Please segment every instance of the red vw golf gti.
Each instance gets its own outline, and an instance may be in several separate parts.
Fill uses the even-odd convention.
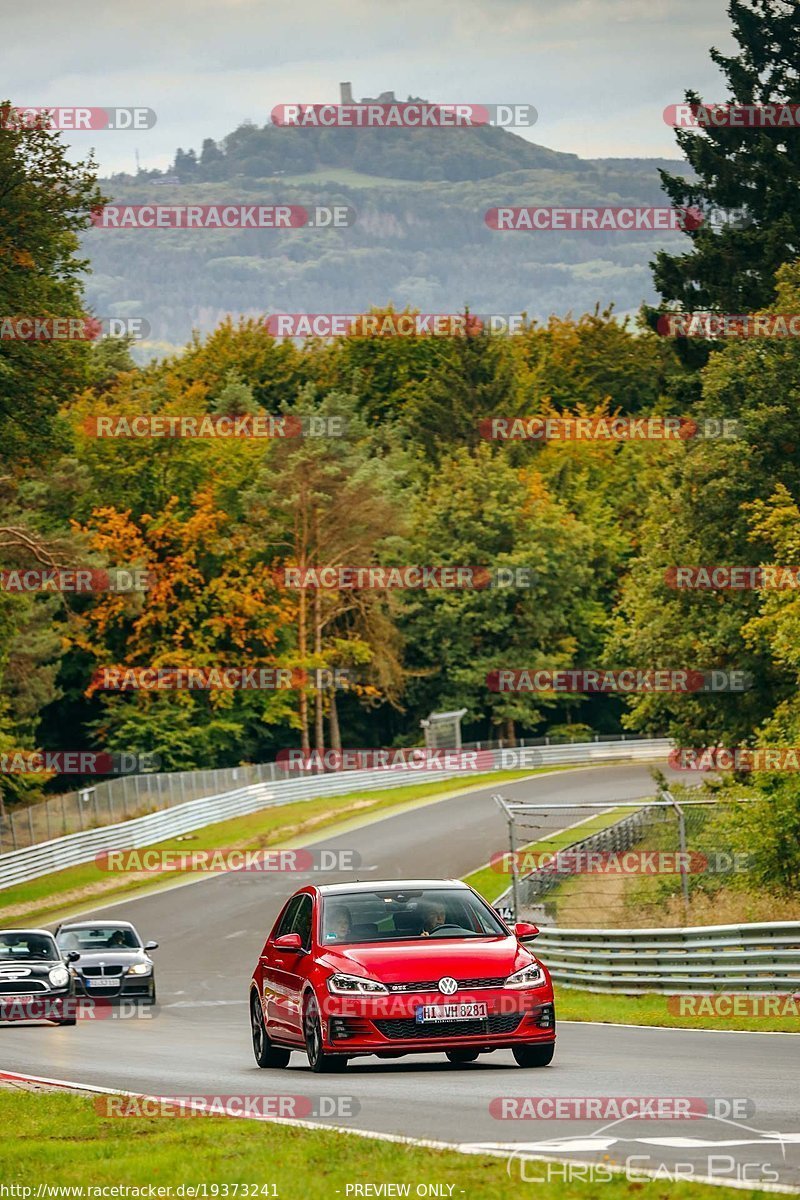
[[[524,944],[539,932],[534,925],[518,923],[512,932],[480,895],[456,879],[357,883],[302,887],[288,900],[268,937],[251,981],[250,1008],[254,1053],[260,1067],[285,1067],[293,1050],[305,1050],[313,1072],[340,1070],[350,1057],[369,1055],[392,1059],[410,1053],[442,1052],[454,1063],[472,1062],[482,1053],[510,1047],[519,1066],[545,1067],[553,1057],[555,1038],[553,990],[548,971]]]

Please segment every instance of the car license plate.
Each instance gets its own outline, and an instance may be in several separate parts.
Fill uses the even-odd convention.
[[[37,998],[33,995],[17,995],[13,996],[7,996],[0,999],[0,1006],[5,1007],[21,1004],[28,1004],[33,1003]]]
[[[107,979],[99,978],[93,978],[91,979],[85,979],[85,983],[88,987],[101,988],[117,988],[120,980],[111,978]]]
[[[454,1003],[442,1005],[432,1005],[418,1006],[416,1010],[416,1023],[430,1023],[482,1019],[487,1018],[487,1004],[483,1003]]]

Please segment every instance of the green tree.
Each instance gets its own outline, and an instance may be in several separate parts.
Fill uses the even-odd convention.
[[[794,129],[711,126],[702,132],[676,129],[676,141],[695,171],[695,178],[660,172],[665,190],[676,207],[695,206],[710,218],[687,232],[693,250],[677,256],[660,250],[653,263],[655,283],[666,302],[676,302],[687,311],[709,308],[734,313],[754,310],[773,303],[776,269],[797,255],[800,244],[800,216],[796,202],[800,171],[800,143]],[[728,8],[739,53],[728,56],[713,48],[709,54],[727,79],[731,104],[800,103],[800,25],[794,0],[731,0]],[[692,105],[704,102],[695,91],[686,91],[685,100]],[[713,218],[719,210],[734,214],[731,220]]]

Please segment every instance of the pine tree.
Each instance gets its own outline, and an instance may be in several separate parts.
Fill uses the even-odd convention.
[[[705,218],[698,228],[686,231],[693,243],[692,252],[678,256],[660,251],[652,264],[656,285],[666,302],[678,302],[684,310],[711,309],[736,313],[768,307],[774,298],[775,272],[782,264],[800,256],[800,210],[796,202],[800,171],[800,129],[791,127],[761,128],[712,126],[704,130],[676,129],[677,142],[696,173],[694,180],[660,171],[664,187],[675,206],[698,206]],[[728,11],[740,52],[729,57],[712,48],[709,55],[727,79],[733,105],[800,104],[800,32],[796,0],[731,0]],[[694,91],[684,93],[688,104],[704,103]],[[715,219],[719,210],[734,214],[733,220]]]

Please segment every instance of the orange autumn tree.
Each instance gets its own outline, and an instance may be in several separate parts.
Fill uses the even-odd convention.
[[[147,569],[148,585],[146,592],[101,595],[77,618],[71,644],[86,655],[92,668],[151,668],[294,667],[290,633],[294,601],[276,592],[266,565],[254,561],[238,529],[215,501],[210,485],[198,491],[189,515],[181,515],[174,496],[158,514],[143,513],[137,518],[114,507],[96,509],[82,530],[110,564]],[[99,692],[94,676],[85,693],[100,698],[100,716],[91,724],[97,743],[110,750],[159,753],[165,769],[180,769],[211,761],[226,765],[264,757],[268,728],[295,723],[295,698],[289,690],[139,690]]]

